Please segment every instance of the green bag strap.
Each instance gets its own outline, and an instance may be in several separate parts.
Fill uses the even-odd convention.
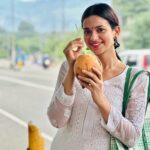
[[[147,72],[149,77],[148,91],[147,96],[147,103],[145,113],[146,113],[147,108],[149,100],[150,100],[150,73],[148,71],[142,70],[138,72],[134,75],[134,76],[130,84],[129,91],[128,92],[130,93],[132,87],[135,81],[140,74],[144,72]],[[148,145],[145,143],[147,143],[147,139],[145,137],[145,131],[143,127],[142,132],[142,138],[144,145],[144,149],[147,150],[148,150]]]
[[[123,116],[125,116],[125,112],[127,107],[129,96],[130,96],[129,93],[128,88],[129,90],[129,83],[132,69],[130,66],[127,71],[126,76],[124,88],[123,101],[123,105],[122,112]],[[128,147],[124,145],[122,145],[124,148],[124,150],[128,150]],[[115,144],[118,149],[117,142],[117,141],[114,141],[117,143]]]
[[[146,111],[147,109],[148,104],[150,97],[150,73],[148,71],[142,70],[138,72],[134,75],[134,76],[130,84],[129,91],[130,92],[133,85],[135,81],[140,74],[145,72],[148,73],[149,78],[148,91],[147,96],[147,100]]]
[[[129,90],[129,82],[132,68],[130,66],[127,71],[126,76],[124,88],[123,100],[123,104],[122,113],[124,117],[125,115],[125,111],[127,107],[129,95],[128,88]]]
[[[124,117],[125,115],[125,113],[129,99],[129,98],[131,94],[131,90],[135,82],[135,81],[139,75],[145,72],[147,72],[149,76],[149,83],[148,87],[147,100],[147,104],[146,109],[147,111],[148,102],[150,98],[150,91],[149,93],[150,89],[150,73],[148,71],[142,70],[138,71],[133,77],[131,81],[130,82],[130,77],[132,68],[130,67],[129,67],[126,74],[126,77],[124,89],[123,106],[122,113]]]
[[[131,94],[131,90],[135,81],[140,74],[144,72],[147,72],[149,76],[149,82],[148,89],[147,100],[147,104],[148,106],[148,101],[150,98],[150,91],[149,93],[150,89],[150,73],[148,71],[142,70],[138,71],[133,77],[134,78],[130,79],[131,77],[131,73],[132,69],[130,66],[127,71],[126,76],[124,88],[123,101],[123,105],[122,112],[123,116],[125,116],[125,112],[129,101],[129,98]],[[123,145],[124,149],[125,150],[129,150],[129,148],[127,146]],[[146,108],[147,110],[147,105]]]

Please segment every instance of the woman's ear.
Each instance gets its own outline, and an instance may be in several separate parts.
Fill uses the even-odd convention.
[[[121,31],[120,26],[116,26],[114,30],[115,31],[115,35],[113,36],[118,37]]]

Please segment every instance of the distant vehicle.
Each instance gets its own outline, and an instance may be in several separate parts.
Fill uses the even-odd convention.
[[[128,64],[127,65],[136,67],[143,68],[150,71],[150,49],[138,49],[136,50],[128,50],[120,52],[119,55],[124,63]]]
[[[45,69],[49,67],[50,67],[51,62],[49,56],[45,55],[42,60],[42,65]]]

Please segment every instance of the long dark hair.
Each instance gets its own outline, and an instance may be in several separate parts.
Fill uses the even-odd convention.
[[[107,20],[110,25],[112,29],[115,29],[115,27],[119,26],[119,21],[117,16],[114,11],[108,4],[102,3],[97,3],[99,4],[95,4],[88,7],[84,12],[81,19],[81,25],[83,25],[83,23],[84,19],[85,19],[93,15],[94,15],[98,16]],[[119,47],[120,45],[117,40],[117,38],[114,38],[114,47],[115,49]],[[117,53],[116,51],[116,55],[119,60],[121,60],[118,54]]]

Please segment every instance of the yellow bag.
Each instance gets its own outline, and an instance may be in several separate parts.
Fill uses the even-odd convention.
[[[34,124],[31,123],[28,123],[28,138],[29,146],[27,150],[44,150],[44,139],[40,133],[39,128],[38,130],[38,126],[37,128]]]

